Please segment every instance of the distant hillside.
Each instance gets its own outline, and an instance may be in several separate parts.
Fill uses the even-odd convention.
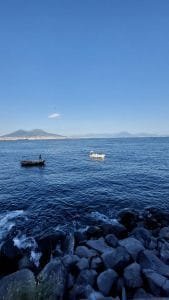
[[[36,129],[28,131],[24,130],[21,129],[6,135],[4,135],[0,138],[5,138],[20,139],[33,138],[31,139],[42,138],[51,138],[56,139],[67,138],[64,136],[60,135],[46,132],[46,131],[40,129]]]

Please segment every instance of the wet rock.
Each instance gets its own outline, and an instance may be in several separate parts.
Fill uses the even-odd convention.
[[[142,227],[137,227],[139,228],[135,228],[131,233],[131,236],[135,238],[141,242],[144,246],[146,248],[148,247],[151,241],[152,236],[149,230],[146,229]]]
[[[35,279],[33,273],[29,270],[25,269],[16,272],[7,276],[6,276],[0,280],[0,299],[7,300],[15,300],[13,299],[21,300],[25,299],[30,300],[34,300],[35,298],[35,290],[36,286]]]
[[[82,258],[83,257],[90,258],[96,256],[98,254],[95,250],[91,249],[87,248],[89,247],[83,246],[78,246],[75,251],[75,254]]]
[[[12,240],[7,240],[2,246],[0,252],[0,273],[4,275],[17,271],[18,267],[18,260],[22,258],[22,254],[21,250],[17,248],[14,244]]]
[[[76,255],[66,255],[62,258],[62,262],[66,269],[67,267],[68,271],[72,267],[78,263],[79,259],[80,258]]]
[[[76,245],[88,239],[87,236],[87,235],[86,231],[82,231],[78,230],[80,231],[75,231],[74,234]]]
[[[158,245],[159,253],[159,257],[164,263],[169,265],[169,243],[163,240],[164,241],[159,241]]]
[[[149,207],[147,208],[146,208],[143,215],[144,219],[144,223],[147,228],[150,229],[155,229],[159,227],[169,226],[169,214],[163,210],[160,209],[156,207]]]
[[[125,248],[134,260],[136,260],[138,255],[141,251],[145,249],[141,242],[134,238],[130,237],[123,240],[120,240],[119,243],[121,246],[125,247]]]
[[[64,254],[66,254],[73,255],[74,253],[75,241],[74,234],[71,232],[69,232],[66,236],[63,242],[63,250]]]
[[[123,210],[119,212],[118,217],[119,222],[123,224],[129,231],[133,229],[133,228],[137,226],[137,223],[139,219],[139,215],[137,211],[135,210],[127,209],[123,209]]]
[[[90,284],[92,286],[94,285],[97,274],[98,273],[94,270],[93,270],[85,269],[87,270],[82,270],[77,278],[77,281],[76,281],[78,285],[85,285]]]
[[[118,246],[118,240],[114,234],[108,234],[107,236],[106,234],[105,240],[108,245],[109,246],[114,248]]]
[[[160,230],[159,235],[159,236],[162,240],[163,239],[169,240],[169,227],[164,227]]]
[[[74,284],[73,288],[72,289],[69,294],[69,299],[71,300],[86,299],[86,286],[82,284]]]
[[[113,224],[107,224],[105,223],[101,225],[100,226],[103,231],[103,234],[104,236],[110,234],[116,234],[114,235],[118,238],[123,238],[127,237],[128,233],[126,227],[119,223],[120,222],[116,222]]]
[[[83,258],[80,259],[76,265],[79,270],[88,269],[89,267],[89,263],[88,259],[83,257]]]
[[[66,234],[62,231],[56,231],[55,233],[44,236],[38,239],[38,242],[39,250],[42,254],[40,261],[41,266],[44,267],[50,260],[52,254],[56,254],[55,255],[59,252],[55,250],[58,243],[59,245],[65,238]]]
[[[149,250],[144,250],[146,251],[141,252],[139,256],[138,261],[142,269],[151,269],[156,272],[164,276],[169,277],[169,267],[160,260],[153,252]]]
[[[105,238],[101,238],[97,240],[88,240],[86,243],[87,246],[91,248],[92,248],[100,253],[103,253],[107,251],[111,251],[112,249],[112,248],[108,246],[104,239]]]
[[[50,261],[40,273],[37,278],[39,283],[38,286],[38,297],[43,300],[49,299],[54,300],[61,300],[63,297],[65,290],[66,283],[67,279],[67,273],[65,268],[60,259],[54,259]]]
[[[68,274],[67,283],[67,288],[69,289],[73,287],[74,286],[75,280],[74,276],[70,273]]]
[[[98,226],[89,226],[86,231],[87,239],[93,238],[97,238],[102,237],[103,233],[102,229]]]
[[[147,299],[147,300],[155,297],[149,293],[148,293],[142,288],[138,288],[140,289],[137,289],[133,297],[134,300],[141,299],[139,300]]]
[[[137,288],[141,287],[143,283],[141,275],[141,269],[139,264],[137,263],[132,263],[131,265],[127,266],[124,270],[124,280],[127,287],[132,288]]]
[[[26,269],[34,270],[35,268],[34,263],[31,261],[29,256],[27,255],[24,256],[24,257],[19,260],[18,264],[18,268],[19,270],[27,268]]]
[[[168,281],[165,277],[150,269],[145,269],[144,268],[143,273],[148,283],[150,289],[153,295],[158,296],[169,296],[169,279]]]
[[[118,271],[120,271],[124,268],[131,262],[131,258],[129,254],[125,248],[120,246],[110,251],[112,252],[107,252],[102,255],[102,257],[105,267],[109,269],[110,268],[114,269]]]
[[[105,271],[100,274],[97,279],[97,283],[99,291],[101,291],[105,296],[109,295],[110,292],[113,286],[117,281],[118,276],[116,272],[113,270],[109,269]]]
[[[103,264],[103,263],[102,259],[98,256],[94,257],[91,259],[91,268],[97,270],[101,268],[102,268]]]
[[[104,295],[103,294],[99,292],[94,291],[89,295],[88,300],[113,300],[113,298],[111,297],[104,297]]]

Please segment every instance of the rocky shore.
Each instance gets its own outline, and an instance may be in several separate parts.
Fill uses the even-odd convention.
[[[117,220],[109,222],[105,219],[96,221],[91,225],[85,229],[67,233],[59,230],[49,235],[36,238],[36,253],[30,253],[30,247],[23,247],[19,248],[15,239],[8,237],[1,246],[0,255],[0,299],[7,300],[35,299],[64,300],[90,299],[88,300],[137,299],[169,298],[169,213],[153,207],[149,207],[141,213],[137,211],[126,209],[119,212]],[[39,253],[39,263],[32,259],[32,256]],[[34,242],[30,240],[30,244]]]

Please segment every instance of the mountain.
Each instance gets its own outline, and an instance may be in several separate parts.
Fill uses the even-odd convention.
[[[142,133],[138,133],[134,134],[124,131],[125,132],[113,133],[105,133],[99,134],[91,133],[83,135],[75,135],[71,137],[73,138],[130,138],[147,137],[156,137],[161,136],[156,134]],[[166,134],[165,136],[167,136]]]
[[[8,139],[46,139],[62,139],[67,137],[60,135],[46,132],[46,131],[40,129],[36,129],[28,131],[24,130],[20,129],[22,130],[18,130],[9,134],[8,134],[1,136],[1,138]]]

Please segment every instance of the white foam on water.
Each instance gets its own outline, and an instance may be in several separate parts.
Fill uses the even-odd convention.
[[[24,234],[20,234],[20,233],[15,237],[14,236],[13,241],[15,246],[20,249],[33,249],[37,248],[37,244],[34,238],[32,237],[28,237]]]
[[[16,222],[16,218],[24,215],[25,214],[23,210],[15,210],[17,211],[12,211],[5,214],[1,214],[0,217],[0,243],[4,242],[3,241],[3,240],[12,228],[13,227],[15,226]]]
[[[39,265],[39,261],[42,255],[41,253],[37,251],[38,247],[38,246],[34,238],[32,237],[28,237],[24,234],[19,233],[16,237],[13,238],[14,245],[18,248],[21,249],[26,249],[30,250],[30,261],[32,261],[37,268]]]
[[[103,214],[96,211],[90,213],[90,217],[95,220],[100,221],[104,223],[111,224],[116,224],[118,223],[117,219],[112,219]]]
[[[41,252],[37,252],[33,250],[32,249],[30,256],[30,260],[33,261],[34,265],[37,267],[39,267],[40,263],[40,259],[42,255],[42,253]]]

